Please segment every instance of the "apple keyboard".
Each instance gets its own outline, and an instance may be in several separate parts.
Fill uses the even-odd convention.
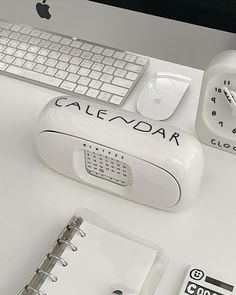
[[[148,66],[149,62],[147,58],[131,53],[86,41],[36,29],[27,26],[0,21],[0,71],[3,75],[7,75],[30,82],[68,94],[72,95],[81,94],[93,98],[106,101],[112,104],[119,105],[123,104],[142,74]]]

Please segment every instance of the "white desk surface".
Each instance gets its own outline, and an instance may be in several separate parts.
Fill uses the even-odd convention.
[[[230,154],[205,146],[203,147],[205,158],[205,170],[199,195],[192,207],[183,212],[175,213],[168,213],[131,202],[87,186],[54,172],[44,165],[37,154],[34,143],[34,129],[39,114],[44,105],[59,93],[6,77],[0,76],[1,93],[0,106],[0,229],[1,236],[0,257],[0,294],[16,295],[20,290],[54,241],[59,232],[78,207],[86,207],[95,211],[110,221],[128,231],[157,243],[161,245],[170,259],[170,264],[155,294],[166,295],[177,295],[187,268],[191,264],[197,264],[222,273],[227,278],[235,278],[236,268],[236,234],[236,196],[235,191],[236,157]],[[152,59],[150,68],[128,100],[124,107],[134,111],[135,102],[145,80],[152,71],[167,71],[190,76],[193,80],[190,88],[173,117],[167,121],[194,134],[194,124],[202,76],[202,71],[158,60]]]

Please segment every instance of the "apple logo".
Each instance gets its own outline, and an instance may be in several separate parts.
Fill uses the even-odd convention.
[[[43,0],[43,3],[37,3],[36,8],[36,9],[38,13],[41,18],[44,18],[49,20],[51,17],[51,15],[49,11],[50,6],[47,3],[46,5],[46,0]]]

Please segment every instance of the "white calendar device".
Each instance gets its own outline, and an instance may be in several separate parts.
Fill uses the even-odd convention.
[[[203,158],[201,145],[199,141],[188,133],[163,123],[151,120],[137,114],[115,107],[111,107],[104,103],[96,103],[82,97],[76,98],[62,96],[55,99],[48,103],[42,112],[38,122],[36,134],[36,141],[38,152],[46,164],[54,170],[79,181],[133,201],[164,210],[179,210],[190,204],[197,194],[203,170]]]
[[[191,266],[185,278],[179,295],[236,295],[236,289],[235,291],[236,285],[231,282],[222,278],[222,277],[202,268],[194,266]]]
[[[196,131],[199,139],[204,143],[213,147],[236,154],[236,50],[232,50],[228,51],[225,51],[216,56],[211,62],[207,68],[204,74],[197,115],[196,124]]]

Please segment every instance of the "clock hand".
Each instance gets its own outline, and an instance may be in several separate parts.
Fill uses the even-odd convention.
[[[227,87],[224,87],[223,90],[224,95],[228,103],[232,109],[233,111],[233,115],[236,115],[236,93],[234,91],[230,91]]]

